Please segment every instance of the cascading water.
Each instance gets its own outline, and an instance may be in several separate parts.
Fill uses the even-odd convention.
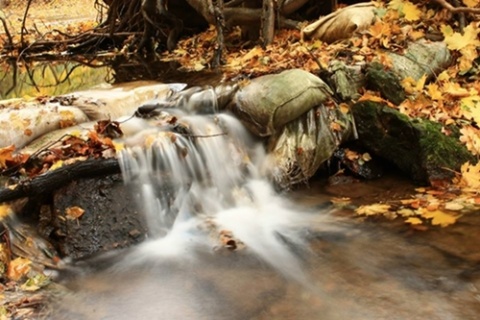
[[[125,182],[137,196],[139,206],[145,215],[149,230],[149,241],[140,250],[150,250],[144,256],[149,257],[175,253],[182,255],[192,243],[209,251],[223,244],[219,242],[219,235],[227,233],[235,239],[232,243],[240,245],[287,276],[304,281],[301,265],[290,247],[301,243],[300,231],[321,217],[300,212],[274,192],[272,186],[258,170],[266,158],[262,146],[253,140],[238,120],[227,114],[203,115],[190,114],[178,109],[167,109],[161,116],[163,123],[174,124],[174,131],[171,126],[150,127],[131,139],[137,144],[122,150],[119,158]]]
[[[85,261],[86,275],[78,275],[67,282],[73,293],[60,299],[49,319],[103,319],[118,319],[267,320],[420,319],[476,319],[479,310],[474,295],[464,281],[458,280],[443,255],[427,246],[412,243],[394,234],[370,230],[363,232],[357,228],[339,227],[339,220],[322,210],[308,210],[295,204],[284,195],[277,193],[262,172],[270,170],[262,145],[254,141],[236,119],[226,114],[198,115],[191,111],[200,106],[200,111],[215,109],[215,100],[192,101],[194,94],[176,101],[177,108],[146,107],[142,110],[155,110],[156,117],[148,120],[137,118],[126,121],[121,129],[131,134],[124,140],[125,148],[119,156],[125,182],[135,196],[148,226],[148,239],[139,246]]]

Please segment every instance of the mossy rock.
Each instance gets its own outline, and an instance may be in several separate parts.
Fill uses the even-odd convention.
[[[355,120],[360,142],[373,153],[384,158],[394,164],[401,170],[409,175],[417,183],[430,183],[440,180],[452,179],[455,171],[459,170],[461,165],[467,161],[476,162],[472,154],[458,141],[457,137],[447,136],[441,132],[442,125],[431,121],[420,119],[412,119],[391,108],[384,104],[370,101],[362,101],[352,106],[352,112]]]
[[[374,62],[367,66],[365,75],[366,85],[367,89],[380,92],[381,96],[388,100],[397,105],[401,104],[406,98],[405,93],[398,77],[391,71],[387,71],[382,64]]]

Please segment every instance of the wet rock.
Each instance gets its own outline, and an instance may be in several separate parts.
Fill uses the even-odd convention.
[[[353,136],[353,127],[350,118],[351,114],[345,114],[334,104],[329,106],[321,105],[311,110],[297,119],[288,123],[278,134],[270,137],[268,148],[269,156],[270,172],[273,178],[278,185],[284,189],[296,184],[308,181],[317,171],[322,164],[330,158],[341,143],[346,141]]]
[[[432,183],[436,181],[450,180],[453,176],[455,171],[459,171],[461,165],[467,161],[475,162],[474,158],[462,144],[455,137],[446,135],[441,132],[442,125],[427,120],[411,119],[386,105],[370,101],[364,101],[356,104],[351,108],[355,120],[360,142],[373,153],[384,158],[394,164],[416,182],[421,183]]]
[[[117,174],[107,177],[74,181],[67,186],[59,189],[55,192],[53,200],[53,215],[49,217],[40,217],[44,224],[52,225],[53,229],[49,236],[62,255],[74,258],[83,258],[98,252],[127,247],[145,240],[146,226],[141,216],[137,211],[134,199],[123,183],[121,176]],[[68,208],[78,207],[85,211],[80,216],[74,217],[68,214]]]

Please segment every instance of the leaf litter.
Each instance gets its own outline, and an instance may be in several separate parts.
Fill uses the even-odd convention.
[[[330,45],[317,40],[302,40],[299,30],[278,30],[272,44],[265,47],[241,48],[227,47],[226,64],[222,69],[226,79],[250,78],[291,68],[299,68],[316,73],[328,67],[329,63],[335,59],[344,60],[348,63],[367,63],[377,60],[388,67],[390,63],[385,50],[402,53],[409,41],[416,41],[432,34],[442,36],[449,49],[454,52],[454,63],[446,70],[427,83],[425,76],[418,80],[405,79],[402,84],[409,97],[398,107],[383,99],[376,92],[364,91],[361,99],[381,101],[409,116],[430,119],[446,125],[454,124],[460,128],[460,141],[476,156],[480,155],[480,90],[478,57],[480,22],[474,21],[467,25],[462,32],[448,24],[453,15],[445,9],[429,9],[425,4],[403,0],[393,0],[387,4],[376,2],[378,19],[367,31],[342,41]],[[354,210],[361,216],[381,216],[391,219],[402,219],[414,228],[426,225],[445,227],[455,223],[460,217],[480,207],[480,164],[465,163],[451,184],[440,188],[418,188],[415,195],[410,198],[360,206]],[[19,154],[13,146],[0,149],[0,172],[15,170],[24,180],[65,165],[66,161],[82,161],[88,158],[98,158],[124,147],[115,144],[109,136],[104,134],[108,123],[98,123],[96,130],[89,132],[86,138],[73,135],[65,136],[56,143],[32,155]],[[212,26],[205,32],[180,41],[177,50],[162,54],[162,60],[179,62],[185,71],[197,71],[208,68],[214,51],[216,31]],[[26,291],[34,291],[48,284],[48,278],[41,274],[31,275],[31,261],[23,256],[14,259],[6,242],[0,244],[0,275],[5,275],[11,280],[0,287],[0,299],[5,301],[5,292],[15,288],[13,283],[24,280],[20,288]],[[220,234],[220,243],[230,249],[236,249],[239,245],[229,232],[223,230]],[[84,32],[96,26],[93,21],[63,28],[68,33]],[[0,319],[8,319],[15,304],[23,303],[10,300],[0,307]],[[80,219],[84,212],[80,207],[69,207],[65,213],[68,219]],[[337,206],[350,207],[350,198],[333,198],[332,202]],[[0,220],[5,219],[12,211],[10,206],[2,204],[0,208]],[[240,37],[239,29],[234,29],[227,37],[227,41],[234,42]],[[38,34],[27,33],[24,40],[28,44],[37,40]],[[480,4],[475,0],[462,0],[467,7],[476,8]],[[55,31],[47,33],[50,40],[61,39],[62,35]],[[18,42],[19,34],[14,34],[14,40]],[[110,127],[116,132],[117,124]],[[0,38],[5,42],[5,35],[1,34]],[[66,114],[65,126],[69,125]],[[35,302],[35,295],[30,300]]]

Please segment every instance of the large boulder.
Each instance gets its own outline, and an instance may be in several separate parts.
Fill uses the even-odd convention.
[[[448,180],[452,178],[455,171],[459,171],[461,165],[467,161],[475,162],[474,158],[455,136],[446,136],[441,130],[443,125],[424,119],[411,119],[397,111],[384,104],[370,101],[363,101],[353,105],[352,110],[360,142],[374,154],[378,155],[394,164],[416,182],[424,184],[433,183],[437,181]]]

